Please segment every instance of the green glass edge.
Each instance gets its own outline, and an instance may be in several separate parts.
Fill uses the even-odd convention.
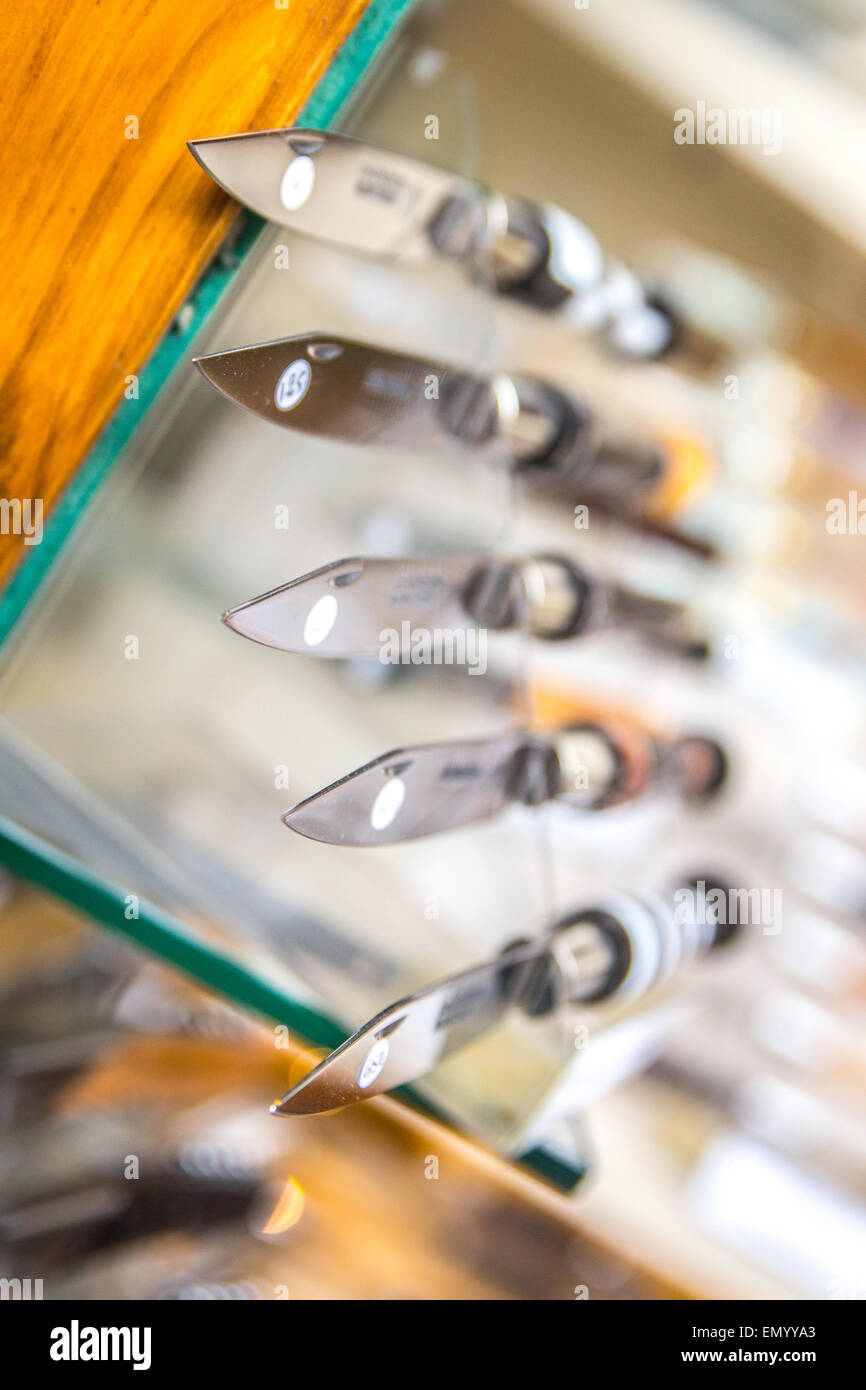
[[[337,1023],[290,998],[229,953],[193,935],[178,920],[148,901],[126,893],[48,842],[0,816],[0,863],[14,876],[35,885],[148,952],[240,1006],[288,1027],[313,1045],[334,1048],[346,1037]]]
[[[206,269],[187,301],[195,311],[182,331],[172,325],[139,372],[139,397],[134,400],[122,400],[48,516],[40,545],[29,548],[0,597],[0,648],[6,642],[87,508],[173,372],[187,354],[191,344],[226,289],[265,225],[261,218],[243,213],[239,233],[232,247],[231,264],[223,264],[218,256]],[[390,38],[414,0],[373,0],[337,53],[300,114],[299,123],[323,128],[333,121],[382,45]]]
[[[151,952],[238,1005],[287,1026],[312,1045],[332,1049],[344,1040],[345,1032],[332,1018],[303,1006],[250,971],[239,961],[192,938],[181,924],[151,904],[139,901],[137,920],[125,917],[129,897],[44,841],[0,818],[0,862],[13,874],[52,893],[101,924],[128,937],[139,948]],[[168,331],[139,373],[139,398],[122,401],[51,512],[41,543],[15,571],[0,600],[0,648],[6,641],[116,461],[231,282],[265,225],[256,215],[242,211],[229,264],[215,258],[187,300],[194,311],[187,326],[179,332],[176,325]],[[371,61],[409,9],[414,0],[373,0],[300,113],[299,123],[322,128],[334,119]],[[521,1157],[520,1165],[565,1192],[574,1188],[584,1173],[540,1147]],[[404,1087],[393,1093],[420,1112],[447,1124],[449,1120],[410,1087]]]
[[[181,922],[146,900],[128,894],[88,869],[85,865],[30,832],[0,816],[0,863],[15,877],[42,889],[145,951],[189,976],[194,982],[217,993],[235,1005],[288,1028],[304,1042],[330,1050],[345,1041],[345,1030],[332,1018],[299,1002],[267,981],[231,954],[191,934]],[[519,1158],[519,1164],[563,1191],[572,1190],[584,1173],[540,1147]],[[416,1110],[441,1123],[450,1124],[447,1117],[411,1087],[401,1087],[393,1093]]]

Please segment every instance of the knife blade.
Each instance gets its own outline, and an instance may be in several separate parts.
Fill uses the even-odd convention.
[[[690,657],[705,657],[709,650],[684,606],[598,580],[562,556],[536,556],[510,560],[481,556],[412,558],[352,557],[322,567],[223,613],[223,622],[241,635],[273,648],[328,658],[378,656],[383,663],[410,659],[418,636],[448,643],[448,660],[467,664],[472,654],[460,635],[472,631],[520,630],[542,640],[554,641],[611,628],[633,631],[662,647]]]
[[[514,802],[533,807],[556,798],[576,808],[595,811],[633,801],[657,785],[697,804],[718,794],[728,775],[727,755],[717,741],[700,733],[660,741],[632,722],[607,718],[571,724],[544,734],[524,729],[484,739],[458,740],[407,747],[384,754],[295,805],[281,817],[288,828],[325,843],[362,847],[398,843],[489,819]]]
[[[422,448],[440,446],[455,427],[449,422],[477,408],[492,413],[488,384],[481,378],[448,366],[325,333],[311,333],[194,358],[194,363],[205,378],[231,400],[261,418],[290,429],[345,442]]]
[[[507,965],[520,966],[533,961],[540,955],[537,943],[516,949],[511,960],[500,959],[441,980],[385,1009],[317,1066],[270,1109],[272,1114],[287,1115],[310,1114],[337,1109],[408,1083],[428,1073],[447,1056],[488,1031],[506,1014],[510,1003]]]
[[[187,146],[200,165],[227,193],[267,219],[311,237],[373,255],[419,262],[437,254],[428,231],[437,213],[453,197],[470,193],[472,185],[458,176],[410,158],[333,133],[301,128],[284,128],[190,141]]]
[[[511,1009],[519,1009],[529,1019],[544,1019],[565,1004],[589,1006],[617,995],[632,1002],[668,981],[685,966],[714,948],[726,945],[738,935],[738,926],[729,924],[727,913],[707,912],[692,891],[690,912],[660,896],[613,895],[601,903],[567,912],[537,938],[513,943],[493,959],[435,982],[384,1009],[320,1063],[271,1108],[271,1114],[294,1115],[332,1111],[422,1078],[451,1054],[470,1044],[500,1023]]]
[[[325,566],[225,612],[222,620],[235,631],[262,644],[284,650],[330,658],[346,658],[377,655],[391,631],[402,637],[404,622],[412,629],[434,625],[450,634],[475,625],[464,604],[474,577],[484,570],[485,562],[479,558],[375,558],[353,557]]]
[[[557,498],[584,500],[596,494],[618,508],[633,509],[649,501],[670,472],[670,460],[654,442],[624,438],[599,420],[591,407],[549,383],[523,374],[500,373],[488,378],[452,366],[336,336],[305,334],[282,340],[238,348],[193,359],[201,373],[229,399],[272,423],[341,442],[434,449],[449,439],[484,452],[517,469],[535,491]]]
[[[355,846],[370,846],[396,843],[494,817],[512,798],[512,784],[528,737],[526,731],[520,730],[486,739],[460,740],[409,747],[386,753],[297,804],[282,816],[285,826],[307,837],[328,843]]]
[[[680,329],[673,307],[662,297],[647,290],[628,268],[606,258],[590,229],[560,208],[498,193],[477,182],[341,134],[299,127],[188,141],[189,149],[203,169],[227,192],[265,218],[308,236],[370,255],[422,264],[438,254],[463,265],[470,277],[501,293],[546,311],[560,311],[577,330],[597,332],[610,350],[639,361],[660,358],[676,343]]]

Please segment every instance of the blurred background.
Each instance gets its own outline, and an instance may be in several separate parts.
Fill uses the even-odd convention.
[[[527,309],[493,300],[446,265],[420,271],[365,261],[269,227],[248,251],[243,226],[219,258],[232,283],[196,339],[199,354],[320,329],[479,369],[532,371],[578,396],[635,438],[656,440],[680,471],[647,512],[596,514],[581,528],[570,505],[517,494],[501,470],[456,445],[434,452],[342,446],[280,430],[231,406],[184,363],[115,468],[0,666],[0,813],[72,857],[138,907],[150,902],[321,1020],[320,1035],[278,1036],[249,1010],[223,1002],[89,921],[77,902],[7,875],[0,894],[0,1275],[44,1281],[44,1297],[282,1299],[862,1298],[866,1244],[864,1095],[866,1091],[866,617],[863,552],[866,529],[866,11],[856,0],[507,0],[416,5],[338,128],[572,212],[675,307],[686,328],[676,351],[659,363],[636,362]],[[393,1000],[615,892],[662,895],[701,877],[752,892],[753,912],[729,947],[631,1006],[602,1005],[541,1023],[512,1018],[418,1084],[414,1107],[386,1099],[320,1118],[272,1119],[266,1109],[330,1044]],[[686,605],[710,652],[698,662],[616,630],[549,646],[492,634],[488,671],[316,661],[242,642],[218,621],[223,610],[342,556],[489,553],[562,552],[600,576]],[[700,728],[723,743],[729,776],[707,806],[683,805],[663,792],[599,814],[516,806],[495,822],[375,851],[330,847],[289,834],[280,812],[379,753],[407,743],[490,734],[519,722],[528,710],[537,723],[613,711],[660,735]],[[765,112],[763,143],[676,142],[677,113],[698,108]]]

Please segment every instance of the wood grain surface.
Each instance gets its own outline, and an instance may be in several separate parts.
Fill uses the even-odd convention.
[[[236,213],[236,205],[206,177],[185,148],[185,140],[290,123],[365,10],[369,0],[282,0],[286,9],[271,0],[71,0],[32,0],[6,9],[0,46],[0,119],[4,193],[0,253],[4,274],[2,349],[0,353],[0,499],[42,499],[46,516],[123,394],[126,376],[136,372],[159,340]],[[24,552],[22,536],[1,535],[0,589]]]

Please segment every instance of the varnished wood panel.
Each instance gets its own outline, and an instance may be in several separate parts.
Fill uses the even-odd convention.
[[[2,150],[3,198],[0,255],[3,277],[0,376],[0,498],[42,498],[47,514],[122,395],[126,376],[137,371],[164,332],[194,281],[224,235],[237,207],[204,175],[184,146],[187,139],[291,123],[365,9],[369,0],[285,0],[286,9],[264,0],[31,0],[7,9],[0,38],[0,146]],[[0,537],[0,587],[22,555],[22,538]]]

